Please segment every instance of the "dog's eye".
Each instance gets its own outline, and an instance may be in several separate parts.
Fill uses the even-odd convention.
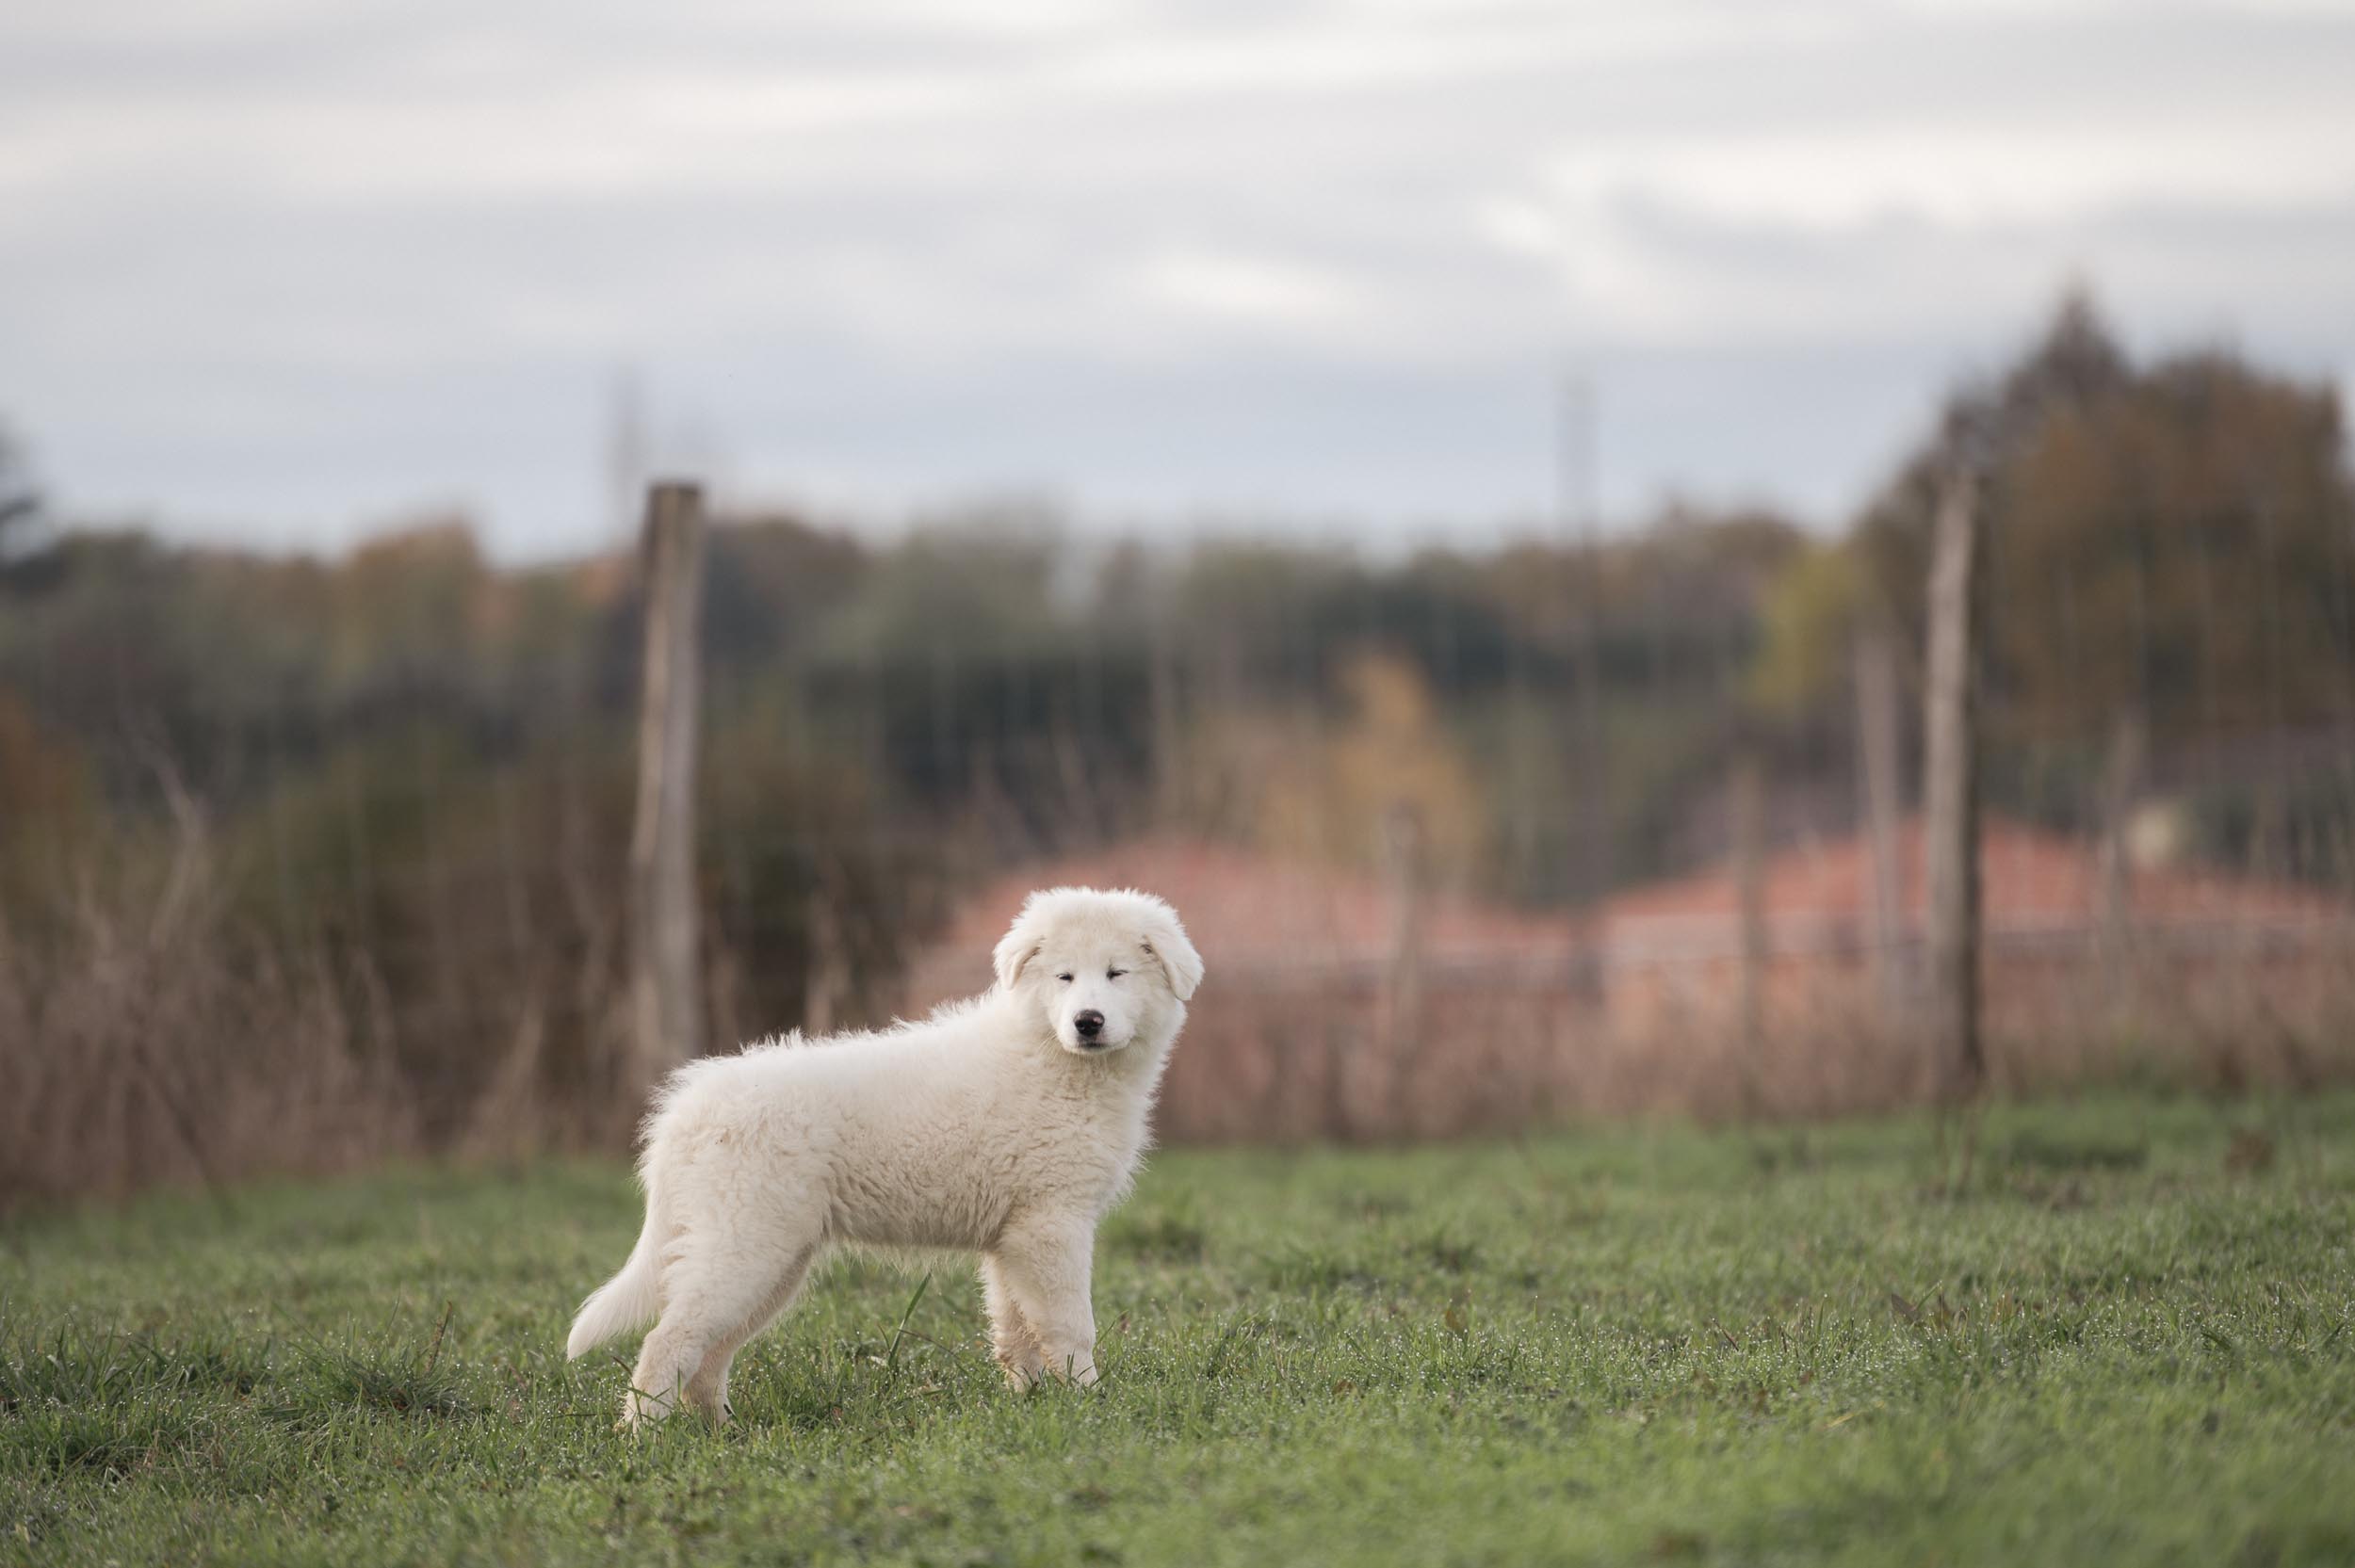
[[[1109,969],[1107,973],[1107,978],[1115,980],[1123,977],[1128,971],[1116,969]]]
[[[1063,972],[1058,975],[1058,979],[1064,983],[1069,983],[1073,981],[1075,976],[1069,972]]]

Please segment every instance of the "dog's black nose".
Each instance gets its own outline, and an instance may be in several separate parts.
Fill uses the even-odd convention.
[[[1095,1010],[1086,1010],[1078,1013],[1074,1020],[1075,1030],[1084,1039],[1093,1039],[1100,1033],[1104,1025],[1103,1013]]]

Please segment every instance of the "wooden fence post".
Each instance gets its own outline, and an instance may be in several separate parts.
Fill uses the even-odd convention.
[[[1148,683],[1153,754],[1155,809],[1153,828],[1159,832],[1174,832],[1180,816],[1185,784],[1180,751],[1177,662],[1170,607],[1157,600],[1148,622]]]
[[[839,910],[844,880],[827,868],[821,871],[808,899],[809,946],[803,1026],[806,1036],[816,1039],[832,1033],[851,990],[851,966]]]
[[[1421,814],[1412,802],[1398,800],[1386,812],[1383,824],[1385,876],[1390,896],[1390,931],[1382,989],[1381,1107],[1366,1123],[1375,1134],[1396,1137],[1413,1130],[1415,1073],[1422,1056],[1422,933],[1425,870]]]
[[[1931,1034],[1941,1098],[1966,1100],[1980,1089],[1986,1073],[1980,1029],[1980,863],[1975,742],[1977,568],[1979,553],[1978,498],[1970,467],[1958,461],[1942,480],[1938,501],[1928,598],[1929,622],[1926,683],[1925,785]]]
[[[1729,829],[1737,892],[1739,960],[1738,1001],[1744,1113],[1756,1114],[1763,1077],[1769,957],[1769,924],[1764,870],[1765,804],[1762,761],[1754,749],[1746,747],[1735,755],[1730,783]]]
[[[699,687],[699,622],[704,555],[703,496],[698,485],[671,482],[650,488],[643,548],[644,639],[636,813],[630,849],[630,958],[635,1089],[642,1089],[706,1048],[697,904],[694,881],[694,832]]]
[[[1874,621],[1859,635],[1855,648],[1855,692],[1858,705],[1859,762],[1870,876],[1870,924],[1867,933],[1876,996],[1885,1021],[1898,1016],[1907,994],[1907,938],[1900,842],[1902,805],[1900,699],[1896,650],[1889,627]]]
[[[2139,790],[2147,743],[2147,727],[2139,711],[2124,710],[2114,717],[2103,775],[2099,805],[2098,889],[2097,927],[2099,950],[2110,1005],[2123,1006],[2131,995],[2133,958],[2132,876],[2128,838],[2135,800]]]

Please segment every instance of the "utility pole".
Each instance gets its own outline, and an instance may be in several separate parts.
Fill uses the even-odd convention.
[[[1566,538],[1575,542],[1570,624],[1577,754],[1584,776],[1571,782],[1579,816],[1572,830],[1574,902],[1586,913],[1588,929],[1581,974],[1591,995],[1600,997],[1603,982],[1603,929],[1600,910],[1612,885],[1607,752],[1600,662],[1603,585],[1596,468],[1596,396],[1590,377],[1574,370],[1564,378],[1558,431],[1557,502]]]
[[[648,447],[644,392],[642,378],[635,367],[625,364],[616,368],[609,382],[605,446],[606,488],[612,539],[618,543],[640,525],[645,492]]]

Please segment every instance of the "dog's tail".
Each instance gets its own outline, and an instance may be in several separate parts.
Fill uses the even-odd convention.
[[[654,1319],[661,1309],[659,1282],[661,1252],[664,1238],[654,1194],[649,1189],[645,1224],[622,1270],[586,1298],[567,1337],[567,1359],[577,1359],[609,1338]]]

